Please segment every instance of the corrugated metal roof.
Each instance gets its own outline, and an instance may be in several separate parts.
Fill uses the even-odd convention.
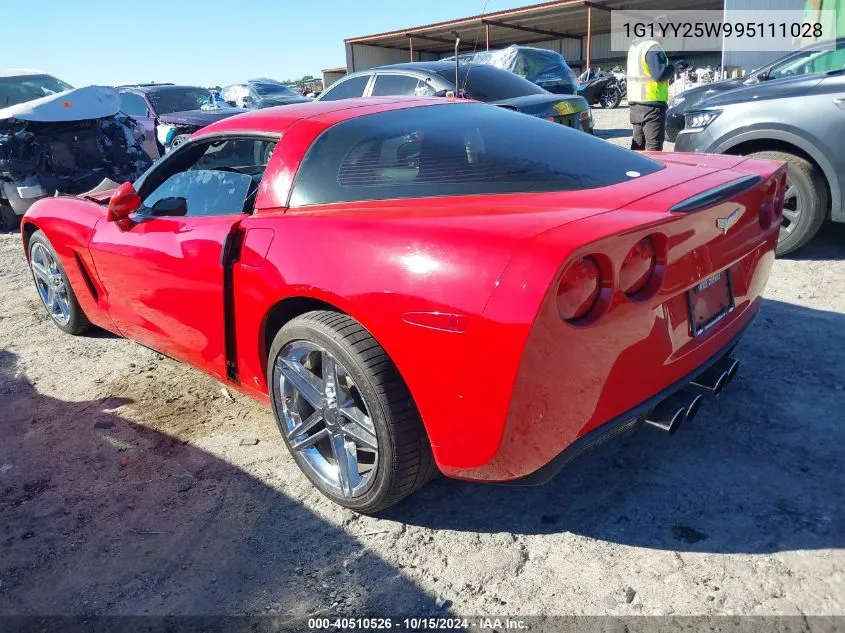
[[[454,49],[455,31],[461,36],[462,48],[481,48],[489,44],[491,48],[517,44],[526,44],[554,39],[569,39],[578,40],[586,34],[588,8],[592,6],[591,29],[592,34],[608,33],[610,29],[610,11],[618,9],[635,10],[723,9],[725,0],[555,0],[535,5],[402,29],[371,35],[346,39],[346,44],[363,44],[380,47],[423,52],[446,52]]]

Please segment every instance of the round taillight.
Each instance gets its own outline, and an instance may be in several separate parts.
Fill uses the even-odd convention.
[[[626,295],[631,295],[637,293],[647,285],[656,268],[657,258],[656,250],[653,240],[649,237],[645,237],[634,245],[625,258],[621,267],[619,279],[620,287]]]
[[[557,306],[561,318],[568,321],[575,320],[587,315],[596,303],[599,297],[601,288],[601,274],[598,264],[592,256],[585,256],[571,264],[564,273],[560,281],[557,292]]]

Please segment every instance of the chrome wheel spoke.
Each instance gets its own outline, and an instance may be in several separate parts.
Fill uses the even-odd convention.
[[[322,440],[330,437],[328,429],[324,428],[298,442],[292,442],[291,446],[294,451],[301,451],[313,446]]]
[[[39,279],[45,283],[50,284],[52,276],[48,269],[40,262],[36,262],[34,258],[31,264],[34,275]]]
[[[323,396],[323,386],[320,382],[319,378],[307,369],[300,362],[280,358],[278,364],[278,368],[284,379],[290,382],[298,393],[315,409],[321,409],[325,404]]]
[[[337,405],[338,399],[338,391],[337,366],[334,358],[328,352],[323,351],[321,355],[321,359],[323,386],[323,392],[327,405],[333,407]]]
[[[347,441],[342,435],[338,434],[331,437],[332,452],[337,466],[338,483],[344,496],[348,497],[352,496],[353,487],[357,485],[360,478],[358,471],[357,455],[354,444]]]
[[[789,184],[785,192],[784,197],[785,200],[789,200],[797,195],[796,192],[795,186],[791,184]]]
[[[289,432],[289,437],[293,440],[301,435],[311,430],[319,423],[324,420],[319,410],[316,410],[305,420],[301,422],[291,430]]]
[[[342,427],[342,433],[356,444],[363,448],[374,451],[378,448],[376,435],[362,425],[355,423],[348,423]]]

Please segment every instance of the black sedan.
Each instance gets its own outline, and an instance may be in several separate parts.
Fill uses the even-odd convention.
[[[593,132],[592,113],[585,99],[579,96],[551,94],[533,83],[510,72],[488,65],[465,63],[457,64],[453,61],[416,62],[379,67],[352,74],[330,86],[317,100],[329,101],[366,96],[446,96],[450,94],[473,99],[554,121],[589,133]]]
[[[668,141],[675,142],[678,134],[684,127],[684,116],[687,111],[695,110],[705,99],[723,92],[772,80],[839,69],[845,66],[845,38],[841,38],[836,41],[835,49],[830,50],[830,40],[808,46],[792,52],[754,71],[747,76],[704,85],[686,90],[670,100],[666,124],[666,137]]]

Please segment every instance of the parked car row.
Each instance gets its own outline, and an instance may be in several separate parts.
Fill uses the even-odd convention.
[[[120,84],[114,88],[92,87],[74,90],[70,85],[39,71],[9,71],[0,76],[0,97],[7,107],[0,109],[0,229],[12,229],[35,200],[58,193],[78,195],[136,179],[155,161],[177,147],[205,126],[249,110],[305,103],[311,101],[275,80],[261,78],[227,86],[218,91],[202,87],[159,83]],[[401,64],[350,75],[319,96],[321,102],[355,97],[399,95],[468,97],[593,133],[592,111],[584,98],[570,94],[553,94],[516,74],[491,65],[445,62]]]

